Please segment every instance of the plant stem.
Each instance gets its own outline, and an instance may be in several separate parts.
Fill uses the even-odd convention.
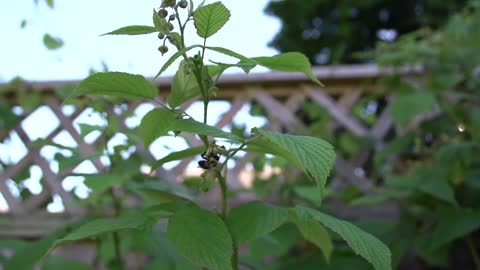
[[[221,216],[225,223],[226,223],[228,215],[227,210],[228,210],[227,195],[227,188],[226,177],[221,174],[221,168],[218,168],[216,172],[219,182],[221,190]],[[233,254],[232,255],[231,259],[232,269],[234,270],[238,270],[238,249],[236,243],[234,239],[232,239]],[[229,231],[230,229],[227,223],[227,227]],[[225,171],[225,175],[226,175],[226,169]]]
[[[235,240],[231,240],[234,242],[233,245],[233,254],[231,259],[232,265],[233,270],[238,270],[238,250],[235,242],[233,241]]]
[[[208,102],[204,102],[204,111],[203,120],[204,124],[207,124],[208,108]]]
[[[115,257],[117,261],[117,265],[121,265],[123,270],[123,265],[124,265],[122,256],[120,248],[120,241],[118,232],[113,232],[113,239],[114,243]],[[112,198],[113,201],[114,213],[115,216],[118,216],[121,210],[121,203],[115,195],[113,189],[114,188],[110,188],[110,194]]]
[[[480,270],[480,256],[476,248],[472,239],[471,235],[468,235],[465,239],[469,248],[469,249],[472,254],[473,260],[475,264],[477,269]]]
[[[228,206],[227,199],[227,190],[226,177],[223,176],[220,171],[217,171],[216,173],[218,178],[221,190],[221,212],[222,218],[226,220],[227,216],[227,210]]]

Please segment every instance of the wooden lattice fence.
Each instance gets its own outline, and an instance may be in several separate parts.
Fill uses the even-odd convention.
[[[321,67],[314,69],[315,74],[327,87],[321,88],[311,83],[301,74],[270,73],[243,75],[225,75],[220,81],[219,86],[220,90],[217,99],[229,102],[228,110],[221,115],[214,126],[221,128],[229,127],[239,113],[253,104],[264,112],[267,118],[266,127],[271,130],[293,132],[297,134],[312,134],[309,125],[301,113],[306,102],[319,106],[328,113],[331,119],[327,127],[334,135],[340,132],[347,132],[355,137],[365,138],[373,141],[373,148],[359,151],[347,157],[339,153],[336,162],[336,172],[329,185],[334,189],[341,189],[348,185],[352,185],[365,194],[371,193],[376,181],[370,179],[368,164],[372,151],[381,149],[387,139],[403,134],[404,130],[395,125],[385,105],[394,97],[389,91],[377,83],[378,79],[392,71],[379,68],[373,65]],[[71,202],[76,200],[73,191],[67,191],[62,184],[63,180],[74,171],[75,166],[59,170],[44,153],[43,146],[32,146],[32,138],[25,123],[33,114],[38,113],[36,108],[22,107],[19,94],[15,92],[6,92],[3,101],[16,116],[13,123],[8,130],[0,130],[0,139],[5,145],[14,138],[26,148],[25,154],[15,160],[8,160],[10,155],[19,153],[7,152],[0,153],[3,158],[0,171],[0,190],[4,203],[0,202],[0,237],[16,237],[35,238],[43,235],[79,216],[87,214],[88,210]],[[54,90],[76,82],[43,82],[41,83],[22,83],[6,87],[12,90],[23,88],[42,97],[39,104],[53,119],[41,119],[59,123],[42,139],[53,140],[58,136],[68,134],[73,140],[73,145],[84,157],[92,155],[91,162],[97,171],[104,171],[106,164],[97,156],[93,155],[102,140],[101,136],[88,143],[80,133],[76,119],[89,108],[83,105],[75,106],[61,104],[63,99]],[[395,217],[397,213],[395,205],[386,205],[365,208],[359,207],[355,208],[338,205],[337,214],[341,216],[364,215],[387,218]],[[22,186],[22,182],[14,181],[23,172],[31,170],[33,165],[41,174],[41,190],[23,197],[19,192],[29,192]],[[172,168],[158,168],[155,173],[161,181],[177,182],[193,159],[188,159],[180,162]],[[236,161],[236,166],[230,171],[229,184],[238,187],[246,184],[239,179],[253,155],[247,154]],[[127,109],[118,115],[112,107],[112,113],[117,118],[120,129],[128,129],[127,118],[146,102],[130,102]],[[368,112],[375,116],[373,123],[360,118],[353,113],[354,108],[366,108],[365,97],[372,97],[379,102]],[[164,99],[166,91],[169,87],[171,78],[162,78],[156,82],[160,90],[159,100]],[[61,213],[48,213],[46,206],[54,199],[61,202],[65,208]],[[219,199],[214,189],[201,200],[204,205],[213,204]],[[153,160],[152,152],[139,143],[135,149],[147,160]],[[435,115],[435,110],[414,120],[407,128],[415,128],[424,119]],[[197,138],[192,136],[188,138],[192,146],[202,144]],[[249,200],[255,198],[253,194],[241,195],[237,200]],[[40,130],[44,123],[37,123]],[[187,109],[194,102],[182,109]]]

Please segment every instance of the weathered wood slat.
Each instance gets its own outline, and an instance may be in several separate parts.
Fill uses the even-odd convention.
[[[367,137],[375,140],[375,149],[381,148],[387,133],[395,131],[400,134],[406,130],[399,129],[393,130],[394,122],[387,110],[382,111],[371,128],[351,114],[351,108],[357,104],[363,95],[389,95],[388,90],[375,84],[376,80],[384,75],[392,73],[393,69],[383,69],[373,65],[356,65],[352,66],[321,67],[314,68],[314,73],[327,87],[321,88],[311,83],[304,74],[275,72],[245,75],[226,75],[220,79],[217,100],[226,100],[231,102],[230,110],[221,115],[217,123],[208,123],[220,128],[228,126],[247,103],[256,102],[267,114],[268,122],[264,128],[276,131],[286,131],[298,134],[309,133],[307,126],[296,112],[300,110],[307,99],[316,103],[328,111],[332,118],[328,126],[334,127],[343,126],[342,132],[347,132],[358,137]],[[36,237],[46,234],[49,230],[69,222],[70,218],[60,215],[46,213],[44,203],[55,194],[59,194],[66,206],[66,212],[71,211],[72,194],[62,189],[61,180],[72,172],[73,168],[68,168],[56,175],[50,168],[49,161],[39,154],[40,149],[28,148],[29,154],[15,164],[10,164],[0,172],[0,191],[9,206],[9,213],[0,217],[8,219],[6,223],[0,222],[0,236]],[[59,120],[60,125],[47,135],[45,139],[52,139],[62,132],[67,132],[77,144],[82,156],[92,155],[105,141],[105,137],[100,136],[93,144],[86,143],[72,123],[83,111],[85,107],[76,107],[71,115],[66,115],[62,110],[61,99],[55,95],[54,88],[77,83],[79,81],[65,81],[61,82],[38,82],[26,83],[25,87],[41,93],[45,97],[44,102]],[[368,150],[353,155],[349,160],[339,154],[336,163],[336,178],[330,181],[334,187],[344,188],[346,184],[353,185],[366,194],[370,194],[375,184],[366,176],[358,173],[370,159],[372,150]],[[13,195],[6,183],[7,179],[11,178],[33,165],[38,165],[42,171],[45,180],[42,192],[23,201]],[[124,114],[115,114],[121,130],[126,130],[125,118],[141,104],[148,103],[164,104],[166,95],[171,82],[171,76],[154,81],[161,90],[155,102],[143,100],[132,102]],[[161,167],[156,170],[156,175],[160,180],[175,183],[183,176],[193,158],[187,158],[170,170]],[[255,155],[249,153],[235,161],[237,166],[229,171],[229,186],[235,188],[243,188],[238,178]],[[28,117],[32,111],[26,111],[12,131],[17,133],[24,144],[28,146],[31,142],[21,125],[22,121]],[[437,116],[439,112],[433,110],[413,120],[408,128],[415,128],[423,121]],[[213,190],[199,200],[203,204],[217,204],[219,197]],[[136,151],[148,161],[154,160],[152,153],[141,144],[137,144]],[[243,193],[242,198],[234,198],[233,204],[256,198],[253,193]],[[199,139],[190,134],[181,134],[194,146],[203,144]],[[99,158],[92,158],[92,163],[98,171],[104,170],[105,166]],[[422,71],[419,67],[401,70],[405,74],[414,74]],[[13,92],[6,96],[14,105],[17,98]],[[364,212],[350,212],[344,208],[346,214],[368,214],[368,209]],[[180,107],[185,110],[196,101],[190,101]],[[379,210],[371,215],[387,215]],[[73,211],[74,216],[82,211]],[[288,175],[298,172],[288,171]],[[32,224],[39,224],[35,229]],[[1,133],[9,134],[10,130]]]

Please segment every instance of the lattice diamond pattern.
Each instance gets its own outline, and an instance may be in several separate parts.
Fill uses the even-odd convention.
[[[306,101],[313,102],[327,112],[331,120],[326,124],[326,128],[348,133],[355,137],[364,137],[374,139],[376,148],[382,148],[386,136],[391,130],[398,131],[384,106],[376,106],[365,101],[364,96],[376,90],[372,86],[370,77],[366,74],[364,83],[334,77],[331,88],[321,88],[296,77],[287,83],[281,80],[277,82],[273,80],[247,82],[243,80],[229,81],[224,94],[220,90],[219,112],[213,115],[210,123],[219,128],[231,128],[233,122],[237,125],[243,121],[252,103],[259,105],[266,114],[265,118],[255,116],[259,123],[265,123],[265,127],[275,131],[307,134],[311,132],[299,113]],[[48,210],[44,208],[51,200],[61,202],[65,209],[57,208],[65,212],[74,214],[82,211],[73,202],[76,198],[88,196],[88,191],[82,183],[82,179],[69,176],[72,172],[80,171],[83,164],[60,169],[58,164],[52,165],[53,155],[61,150],[55,150],[53,146],[32,147],[31,125],[30,121],[49,123],[49,127],[42,131],[41,138],[61,142],[63,138],[68,138],[67,146],[72,146],[84,156],[90,156],[96,152],[99,146],[105,144],[105,139],[101,136],[83,137],[80,132],[79,124],[95,122],[99,125],[105,125],[104,118],[88,109],[61,104],[61,99],[49,94],[41,108],[45,115],[38,114],[39,109],[32,112],[15,108],[17,112],[23,112],[18,123],[8,133],[17,135],[17,142],[26,146],[28,154],[17,159],[14,163],[3,168],[0,172],[0,191],[10,214],[19,215]],[[370,154],[369,150],[363,150],[350,156],[339,155],[336,162],[336,172],[331,184],[335,188],[341,188],[351,184],[364,193],[369,193],[374,185],[365,166],[369,159]],[[152,102],[133,102],[128,106],[124,105],[111,109],[118,120],[120,131],[137,127],[142,116],[155,106]],[[12,192],[6,183],[22,171],[33,166],[36,170],[34,179],[41,177],[42,188],[24,200]],[[177,182],[196,158],[189,158],[157,169],[155,173],[163,181]],[[235,161],[235,166],[229,173],[229,184],[235,187],[241,187],[246,184],[238,179],[255,155],[251,154],[246,154]],[[159,158],[157,150],[136,144],[135,151],[148,160]],[[99,157],[92,157],[88,162],[91,171],[103,171],[108,164]],[[366,114],[376,114],[376,121],[372,124],[354,115],[360,103]],[[198,138],[184,134],[193,147],[202,144]],[[379,92],[376,97],[384,103],[392,98]],[[196,103],[192,102],[182,107],[186,110],[195,111]],[[216,199],[213,192],[207,195],[206,202],[212,201]],[[111,139],[109,145],[114,143],[115,139]],[[250,120],[246,126],[251,128]],[[2,157],[9,154],[0,153]]]

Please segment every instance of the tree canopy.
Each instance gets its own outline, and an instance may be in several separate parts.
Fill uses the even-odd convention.
[[[266,9],[266,13],[278,17],[283,23],[281,30],[269,44],[282,52],[289,51],[300,51],[306,54],[314,64],[360,63],[367,60],[355,57],[354,53],[372,50],[377,41],[393,41],[400,35],[424,27],[435,29],[444,24],[451,15],[465,6],[467,0],[454,0],[450,1],[434,0],[406,0],[402,1],[374,0],[357,1],[351,0],[338,1],[334,0],[316,0],[308,1],[283,0],[279,1],[271,1]]]

